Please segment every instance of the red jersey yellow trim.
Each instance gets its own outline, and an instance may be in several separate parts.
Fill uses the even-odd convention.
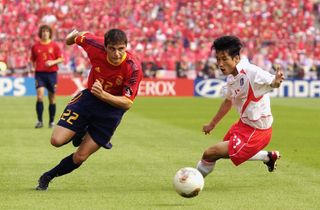
[[[126,58],[127,57],[127,53],[125,52],[122,58],[120,63],[119,64],[115,64],[111,61],[110,61],[108,57],[107,58],[108,63],[109,63],[114,66],[118,66],[122,64],[122,63]]]
[[[40,40],[40,43],[44,45],[47,45],[51,43],[51,42],[50,38],[49,40],[45,41]]]

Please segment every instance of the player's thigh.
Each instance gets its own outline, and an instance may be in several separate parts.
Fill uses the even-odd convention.
[[[73,156],[73,159],[76,164],[80,164],[86,160],[89,156],[98,150],[101,146],[100,146],[96,143],[95,142],[92,138],[88,132],[84,137],[84,139]]]
[[[98,103],[95,108],[91,113],[92,113],[93,118],[90,122],[88,129],[88,132],[94,141],[99,145],[103,147],[108,148],[109,142],[111,139],[116,129],[120,123],[123,115],[124,111],[116,108],[104,103],[103,104],[99,103]]]
[[[224,142],[220,142],[210,147],[206,150],[204,155],[210,157],[210,156],[214,156],[220,158],[228,158],[228,147],[229,141],[222,141]]]
[[[51,96],[55,94],[57,85],[57,73],[55,72],[51,73],[49,73],[46,75],[45,86],[47,89],[50,94],[51,92]],[[49,94],[49,98],[50,100],[50,96]]]
[[[38,89],[40,87],[44,87],[45,85],[45,76],[44,78],[43,73],[39,72],[35,72],[35,88]]]
[[[74,136],[75,132],[75,131],[69,129],[58,125],[56,125],[53,130],[51,138],[51,144],[54,146],[58,147],[64,145],[66,143]]]
[[[90,113],[90,109],[88,112],[87,107],[85,103],[78,102],[73,104],[70,102],[66,107],[61,116],[57,124],[58,125],[60,126],[76,132],[76,133],[84,131],[88,125],[89,119],[88,120],[88,116]]]

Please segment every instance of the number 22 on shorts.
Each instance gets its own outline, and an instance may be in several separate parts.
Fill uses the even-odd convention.
[[[78,113],[77,115],[77,113],[70,110],[71,109],[66,109],[64,113],[63,112],[60,118],[60,119],[65,121],[70,124],[73,125],[73,122],[78,119],[79,115]]]

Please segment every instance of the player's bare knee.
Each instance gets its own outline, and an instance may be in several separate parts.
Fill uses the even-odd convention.
[[[78,164],[82,164],[88,157],[88,155],[83,153],[77,152],[75,154],[74,152],[73,159],[74,163]]]
[[[53,135],[51,138],[51,145],[56,146],[54,147],[59,147],[63,145],[62,141],[60,141],[62,140]]]
[[[211,148],[210,148],[206,150],[205,150],[203,154],[203,157],[206,159],[210,157],[215,154],[215,150]]]

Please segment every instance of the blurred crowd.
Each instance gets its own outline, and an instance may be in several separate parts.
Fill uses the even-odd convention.
[[[42,24],[48,24],[54,28],[53,39],[58,42],[63,51],[65,61],[60,67],[60,72],[85,75],[90,67],[85,54],[78,46],[65,46],[64,41],[65,36],[74,28],[80,31],[90,31],[102,36],[106,30],[116,27],[125,30],[129,39],[129,49],[139,55],[142,62],[145,77],[165,77],[170,78],[183,77],[194,78],[198,77],[209,78],[220,78],[221,75],[215,63],[215,59],[210,50],[212,41],[219,36],[230,34],[239,36],[246,45],[241,55],[268,71],[273,71],[274,65],[281,65],[285,71],[287,78],[306,79],[320,79],[320,2],[313,0],[284,0],[280,1],[258,0],[155,0],[51,0],[0,0],[0,59],[8,68],[6,75],[14,75],[26,73],[30,68],[30,55],[31,47],[37,40],[38,27]]]

